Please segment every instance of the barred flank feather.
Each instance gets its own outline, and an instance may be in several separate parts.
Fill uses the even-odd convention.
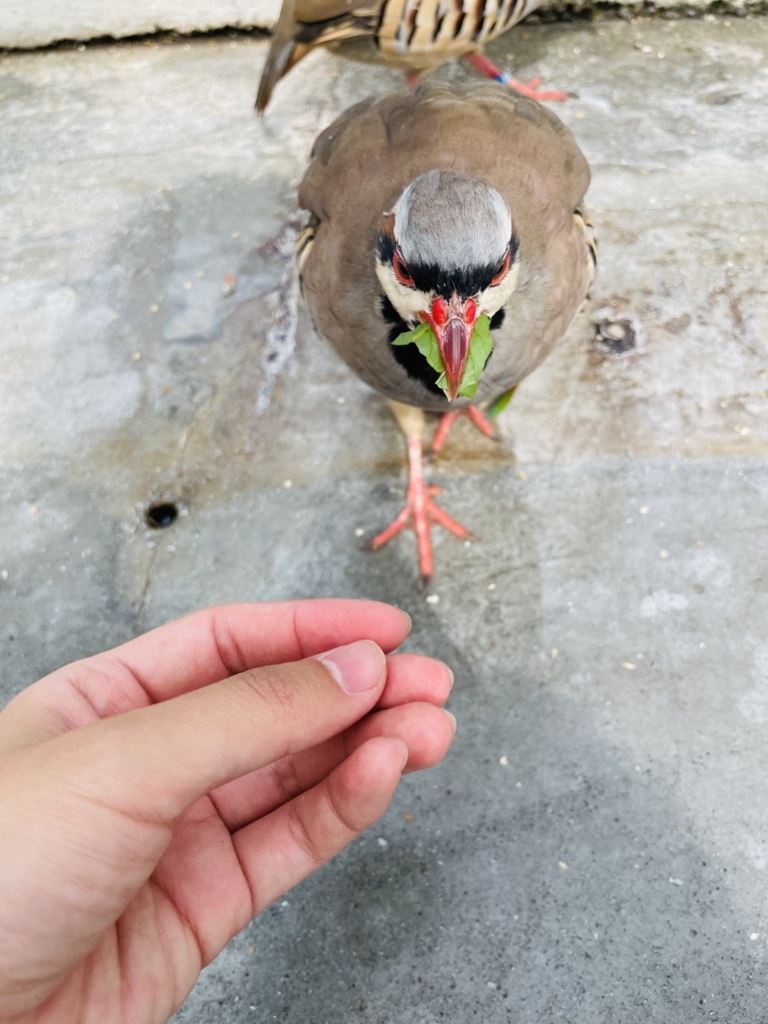
[[[591,267],[591,271],[589,280],[586,291],[586,297],[588,298],[592,287],[596,280],[598,263],[597,254],[598,246],[596,234],[591,221],[588,216],[581,210],[578,209],[574,211],[574,219],[576,223],[581,229],[584,235],[587,246]]]
[[[256,108],[263,113],[277,82],[312,49],[323,45],[353,59],[372,60],[396,66],[410,72],[419,73],[435,69],[447,61],[482,49],[486,43],[502,34],[539,6],[542,0],[285,0],[259,86]]]
[[[296,261],[300,277],[313,244],[317,227],[320,221],[316,215],[312,212],[306,225],[300,233],[297,239],[294,250],[294,257]]]

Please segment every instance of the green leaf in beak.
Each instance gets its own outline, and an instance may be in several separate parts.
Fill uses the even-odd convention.
[[[436,336],[427,322],[423,322],[414,329],[398,336],[391,344],[398,346],[414,343],[432,368],[441,375],[445,371]]]
[[[490,330],[490,318],[483,313],[475,323],[470,342],[467,362],[458,395],[471,398],[475,396],[479,377],[493,349],[493,341]],[[447,381],[437,339],[429,324],[425,321],[412,330],[399,335],[391,344],[398,346],[413,343],[434,370],[440,374],[436,384],[447,392]]]

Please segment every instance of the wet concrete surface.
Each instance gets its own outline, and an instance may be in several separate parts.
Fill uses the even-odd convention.
[[[266,121],[254,118],[250,105],[267,44],[243,39],[117,46],[0,59],[0,674],[5,699],[46,672],[209,602],[329,595],[377,597],[404,606],[415,619],[408,645],[453,663],[458,737],[443,766],[405,781],[387,817],[336,861],[262,914],[209,968],[178,1017],[179,1024],[391,1022],[755,1022],[765,1018],[768,857],[765,733],[768,726],[768,349],[768,130],[768,19],[527,26],[490,48],[498,62],[580,95],[556,110],[574,130],[594,170],[589,205],[600,239],[601,273],[589,306],[559,350],[522,385],[500,421],[506,440],[493,446],[462,422],[429,470],[443,506],[482,538],[469,546],[436,533],[436,605],[418,595],[413,537],[404,535],[376,556],[360,551],[356,530],[370,535],[398,511],[405,483],[402,440],[387,410],[313,333],[298,298],[289,256],[296,231],[295,189],[314,135],[345,105],[401,84],[396,72],[345,65],[325,53],[308,58],[279,90]],[[617,357],[595,346],[593,320],[607,318],[633,322],[640,345]],[[143,515],[152,500],[173,501],[181,514],[168,529],[150,530]],[[438,76],[459,79],[471,73],[456,65]]]

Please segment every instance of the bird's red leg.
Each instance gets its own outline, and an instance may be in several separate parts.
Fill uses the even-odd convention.
[[[541,77],[534,78],[525,83],[521,83],[500,69],[481,53],[474,52],[465,55],[464,59],[481,74],[485,77],[505,84],[529,98],[539,101],[564,101],[569,98],[568,92],[556,91],[539,90],[538,87],[542,81]]]
[[[475,406],[470,406],[466,411],[470,419],[481,432],[487,437],[494,440],[501,440],[501,437],[481,411]]]
[[[438,453],[444,445],[452,426],[459,417],[464,415],[468,416],[481,432],[487,437],[497,441],[501,441],[501,436],[494,429],[492,425],[480,410],[474,406],[470,406],[462,410],[446,413],[442,416],[429,450],[430,457]]]
[[[429,451],[430,455],[437,454],[442,448],[456,419],[461,415],[461,411],[444,413],[441,418],[431,444]]]
[[[377,550],[406,528],[413,529],[416,535],[421,580],[425,591],[429,587],[433,573],[434,564],[430,530],[433,525],[440,525],[461,539],[471,538],[470,532],[436,505],[433,498],[439,488],[426,485],[423,470],[421,431],[423,427],[423,412],[392,402],[393,409],[407,437],[409,462],[409,484],[405,506],[395,519],[392,524],[366,544],[367,549]],[[400,410],[408,410],[404,415]]]
[[[413,71],[406,71],[405,73],[406,87],[415,89],[419,87],[421,83],[421,77],[420,73]]]

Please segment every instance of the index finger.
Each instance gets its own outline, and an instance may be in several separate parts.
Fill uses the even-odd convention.
[[[363,639],[371,639],[386,653],[401,644],[410,630],[410,616],[392,606],[374,601],[330,598],[269,603],[245,603],[217,606],[196,612],[151,631],[115,649],[61,668],[20,694],[4,712],[4,720],[26,714],[28,721],[16,723],[14,747],[37,741],[92,721],[169,699],[251,669],[303,659]]]

